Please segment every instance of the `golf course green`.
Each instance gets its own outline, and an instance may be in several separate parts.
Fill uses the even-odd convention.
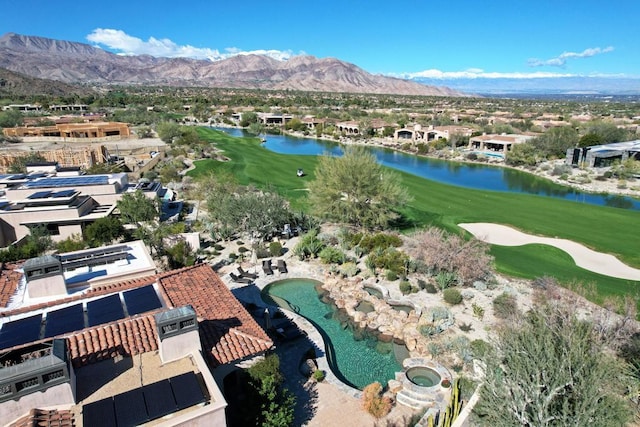
[[[396,171],[413,200],[401,210],[403,221],[395,226],[399,231],[408,232],[432,225],[458,233],[467,233],[455,224],[462,223],[487,222],[508,225],[531,234],[568,239],[581,243],[594,250],[611,254],[632,267],[640,268],[640,217],[637,211],[585,204],[542,196],[470,189],[438,183],[405,173]],[[307,183],[313,179],[318,157],[278,154],[265,149],[257,138],[237,138],[212,129],[201,127],[198,131],[202,139],[213,143],[229,161],[206,159],[195,162],[196,168],[188,172],[189,177],[197,178],[223,170],[232,173],[240,184],[274,188],[290,201],[295,209],[306,210]],[[492,246],[497,271],[517,277],[533,278],[545,275],[555,277],[563,283],[580,283],[596,288],[597,294],[590,298],[599,303],[607,295],[640,295],[640,282],[611,278],[579,268],[567,254],[560,250],[544,245],[527,245],[518,247]],[[296,177],[295,171],[301,167],[306,172],[305,177]]]

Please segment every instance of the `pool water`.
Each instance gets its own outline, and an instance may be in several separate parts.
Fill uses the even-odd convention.
[[[325,341],[327,359],[334,374],[343,382],[360,389],[376,381],[386,386],[388,380],[395,378],[395,373],[403,370],[396,358],[396,354],[403,358],[406,356],[406,347],[392,342],[383,342],[364,331],[353,327],[348,321],[348,316],[331,305],[322,301],[317,289],[319,282],[306,279],[291,279],[272,283],[262,291],[262,298],[269,304],[275,304],[287,309],[291,309],[309,320],[319,329]]]
[[[408,379],[415,384],[419,386],[426,387],[432,387],[440,383],[441,378],[439,374],[435,371],[429,368],[425,367],[414,367],[409,369],[406,373]]]

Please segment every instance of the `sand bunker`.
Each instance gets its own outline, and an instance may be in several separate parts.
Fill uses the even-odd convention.
[[[565,239],[543,237],[527,234],[510,227],[498,224],[488,223],[467,223],[458,225],[472,234],[479,240],[492,244],[506,246],[518,246],[537,243],[553,246],[562,250],[569,254],[577,265],[582,268],[600,274],[628,280],[640,281],[640,270],[631,267],[621,262],[615,256],[594,251],[581,244]]]

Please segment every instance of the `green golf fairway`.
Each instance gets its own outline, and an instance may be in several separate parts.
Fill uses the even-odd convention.
[[[585,204],[528,194],[485,191],[446,185],[395,170],[414,200],[400,210],[404,221],[396,226],[401,231],[407,232],[431,225],[441,227],[453,232],[467,233],[455,224],[461,223],[486,222],[509,225],[528,233],[571,240],[582,243],[594,250],[612,254],[630,266],[640,268],[639,233],[640,216],[637,211]],[[313,179],[318,156],[285,155],[272,152],[261,146],[258,138],[237,138],[209,128],[198,128],[201,138],[216,144],[231,161],[204,160],[196,161],[196,168],[187,174],[195,178],[222,170],[230,171],[242,185],[253,184],[259,187],[272,186],[290,201],[295,209],[307,210],[306,197],[307,182]],[[594,283],[601,295],[620,295],[629,292],[633,294],[640,283],[609,278],[578,268],[568,255],[554,248],[553,256],[542,256],[540,247],[550,248],[543,245],[528,245],[521,247],[494,247],[492,251],[498,271],[515,276],[531,278],[550,274],[562,282],[579,281]],[[308,175],[296,177],[297,168],[303,168]]]

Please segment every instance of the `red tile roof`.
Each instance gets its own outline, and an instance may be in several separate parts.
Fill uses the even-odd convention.
[[[273,346],[273,342],[248,312],[244,308],[209,265],[205,264],[200,264],[195,266],[173,271],[163,275],[159,278],[158,282],[165,293],[172,306],[177,307],[189,304],[193,306],[200,322],[199,329],[204,352],[211,354],[214,366],[227,363],[267,351]]]
[[[8,425],[10,427],[74,427],[74,416],[70,410],[52,410],[32,409],[29,414]]]
[[[83,330],[68,337],[68,346],[73,365],[79,367],[115,357],[119,355],[132,356],[145,352],[154,351],[158,349],[155,319],[153,314],[132,318]]]
[[[24,313],[77,301],[90,297],[105,295],[151,284],[157,282],[166,305],[173,308],[189,304],[194,308],[199,320],[199,330],[205,354],[209,354],[212,365],[216,366],[255,355],[266,351],[273,346],[273,342],[233,295],[212,268],[205,263],[194,266],[146,277],[98,287],[91,289],[86,292],[35,305],[22,307],[0,313],[0,317]],[[120,355],[130,356],[158,349],[155,320],[152,312],[146,314],[83,330],[69,335],[68,338],[72,361],[75,366],[83,366]],[[11,293],[15,293],[15,287]]]
[[[0,264],[0,308],[7,307],[10,299],[15,293],[18,287],[22,274],[22,273],[15,271],[16,268],[21,267],[21,264],[16,264],[12,263],[6,264]]]

